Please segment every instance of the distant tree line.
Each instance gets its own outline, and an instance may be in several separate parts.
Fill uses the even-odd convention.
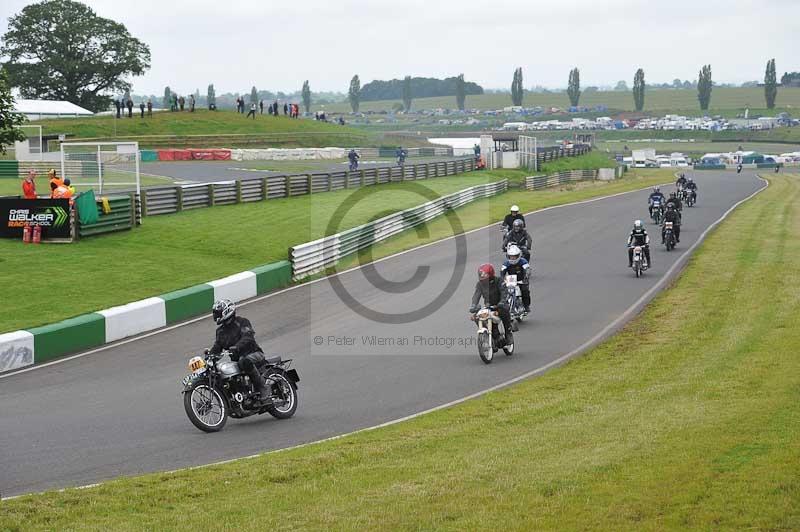
[[[436,97],[443,96],[457,96],[459,89],[459,81],[457,76],[443,79],[414,77],[410,77],[410,90],[414,98]],[[404,84],[409,83],[404,79],[394,79],[389,81],[375,80],[363,85],[360,90],[360,101],[397,100],[403,100]],[[483,88],[473,82],[463,82],[464,95],[479,95],[484,93]]]

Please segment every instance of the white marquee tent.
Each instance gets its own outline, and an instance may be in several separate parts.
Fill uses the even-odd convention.
[[[85,109],[70,102],[64,101],[36,100],[22,99],[15,99],[15,111],[26,115],[29,120],[36,120],[49,118],[90,116],[94,114],[90,111]]]

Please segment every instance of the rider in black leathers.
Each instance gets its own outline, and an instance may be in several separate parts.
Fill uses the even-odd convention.
[[[254,329],[248,319],[236,316],[234,303],[226,299],[215,301],[212,310],[213,318],[218,325],[214,345],[206,352],[217,355],[224,350],[229,350],[231,360],[237,362],[242,371],[248,375],[256,390],[263,397],[267,396],[265,384],[257,366],[265,361],[263,351],[256,341]]]
[[[641,220],[636,220],[628,239],[628,247],[629,267],[632,267],[633,259],[633,246],[642,246],[646,258],[648,267],[652,267],[649,245],[649,236],[643,226]]]
[[[516,219],[513,223],[513,229],[505,235],[503,243],[503,251],[506,251],[510,244],[516,244],[523,252],[523,257],[530,262],[532,249],[532,238],[525,228],[524,220]]]
[[[475,290],[473,295],[469,312],[473,320],[475,314],[480,308],[480,302],[482,297],[485,306],[496,307],[504,327],[505,331],[505,345],[513,344],[513,338],[509,310],[507,306],[507,292],[505,284],[501,278],[495,276],[495,272],[494,267],[490,264],[482,264],[478,270],[479,280],[476,284]]]
[[[697,192],[698,188],[696,183],[694,182],[692,178],[689,178],[686,183],[684,188],[692,194],[693,194],[693,198],[696,203],[697,197]]]
[[[670,197],[667,201],[665,207],[671,204],[678,213],[679,218],[681,217],[682,205],[681,200],[677,197],[676,193],[672,192],[674,193],[670,193]]]
[[[679,213],[675,210],[672,204],[668,204],[664,217],[662,224],[662,229],[661,234],[662,238],[661,243],[664,244],[665,240],[665,222],[672,222],[676,243],[680,243],[680,226],[681,226]]]
[[[511,205],[510,213],[505,216],[502,225],[507,231],[512,231],[514,220],[521,220],[524,227],[525,223],[524,217],[519,211],[519,207],[516,205]]]
[[[687,180],[685,176],[685,174],[681,173],[679,177],[676,181],[676,187],[680,189],[681,188],[686,185]]]

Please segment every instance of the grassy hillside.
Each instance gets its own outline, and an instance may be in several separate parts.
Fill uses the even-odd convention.
[[[620,333],[582,357],[544,375],[454,407],[399,424],[316,445],[211,467],[118,480],[98,487],[30,496],[3,503],[4,521],[9,530],[60,530],[80,527],[95,530],[183,529],[370,530],[789,530],[800,530],[800,339],[798,293],[800,282],[800,217],[795,207],[800,191],[797,179],[777,175],[769,189],[737,210],[700,248],[681,278]],[[242,492],[270,504],[241,505]],[[208,508],[198,512],[198,501],[214,501]]]
[[[139,140],[143,145],[175,145],[167,136],[191,137],[190,144],[197,146],[203,144],[201,136],[222,137],[222,143],[217,141],[216,145],[234,146],[248,139],[262,139],[261,145],[338,146],[347,145],[365,145],[375,143],[377,136],[349,127],[306,119],[295,120],[283,117],[272,117],[268,115],[257,115],[255,119],[230,111],[217,111],[199,110],[195,112],[157,112],[151,117],[140,118],[136,112],[132,118],[117,119],[113,116],[97,116],[82,118],[66,118],[35,121],[31,123],[43,126],[43,134],[67,133],[69,139]]]
[[[751,109],[751,113],[774,114],[776,110],[766,111],[763,88],[713,88],[710,112],[714,114],[721,111]],[[693,114],[700,114],[696,89],[679,89],[675,90],[653,89],[645,92],[645,112],[681,111]],[[634,111],[633,94],[629,91],[583,92],[580,99],[580,105],[591,107],[598,105],[605,105],[610,109]],[[534,93],[526,92],[523,103],[527,107],[535,106],[569,108],[569,100],[566,93]],[[485,94],[466,97],[466,107],[480,109],[499,109],[512,105],[510,94]],[[797,112],[800,107],[800,88],[779,88],[776,103],[778,109]],[[456,108],[455,97],[420,98],[413,101],[413,109]],[[397,101],[361,102],[360,111],[390,110]],[[349,104],[326,104],[326,110],[341,112],[350,110]]]

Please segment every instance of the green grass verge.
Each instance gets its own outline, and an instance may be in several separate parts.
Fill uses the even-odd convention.
[[[593,170],[601,168],[613,168],[617,166],[616,161],[608,156],[609,155],[601,151],[593,151],[577,157],[565,157],[541,164],[539,174],[551,174],[568,170]]]
[[[704,242],[679,280],[618,334],[585,355],[541,377],[411,421],[320,444],[209,468],[117,480],[95,488],[30,496],[3,503],[4,526],[7,530],[104,529],[127,530],[208,528],[475,530],[492,528],[525,530],[734,529],[797,530],[800,526],[800,343],[800,254],[797,177],[775,176],[770,188],[740,208]],[[270,504],[241,505],[241,492]],[[213,501],[212,511],[198,511],[198,501]]]

